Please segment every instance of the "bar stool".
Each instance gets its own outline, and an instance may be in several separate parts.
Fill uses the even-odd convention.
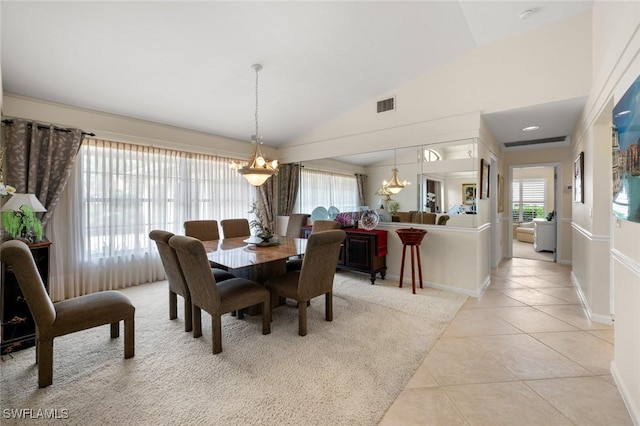
[[[411,255],[412,286],[413,295],[416,293],[415,284],[414,251],[417,257],[420,287],[422,289],[423,287],[420,252],[420,245],[427,231],[426,230],[410,228],[396,229],[396,231],[403,244],[403,249],[399,284],[399,288],[402,288],[403,282],[403,277],[406,249],[408,245],[410,247]]]

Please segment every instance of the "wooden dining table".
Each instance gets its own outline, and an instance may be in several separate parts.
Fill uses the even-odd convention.
[[[275,244],[264,246],[260,245],[261,240],[255,237],[236,237],[202,242],[207,253],[208,259],[218,267],[227,270],[237,276],[249,279],[262,283],[273,277],[286,273],[286,262],[288,258],[304,254],[308,239],[281,236],[283,237],[274,237],[271,241]]]

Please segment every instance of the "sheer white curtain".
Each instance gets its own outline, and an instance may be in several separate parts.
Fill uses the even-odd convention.
[[[295,211],[302,213],[311,213],[315,207],[321,206],[328,209],[331,205],[337,207],[340,211],[349,212],[359,210],[357,181],[355,175],[345,175],[303,168],[301,173],[299,189]]]
[[[82,147],[68,185],[53,220],[50,238],[53,242],[51,295],[54,301],[103,290],[119,288],[164,279],[165,275],[155,245],[148,236],[151,229],[162,229],[184,235],[183,224],[186,219],[217,219],[248,217],[249,206],[256,197],[255,189],[236,172],[229,167],[229,159],[225,158],[91,139],[87,139]]]

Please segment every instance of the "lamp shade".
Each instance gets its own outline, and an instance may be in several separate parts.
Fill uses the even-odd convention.
[[[21,207],[25,205],[29,206],[35,212],[47,212],[46,208],[43,206],[34,194],[25,194],[15,193],[0,209],[0,211],[12,210],[16,211],[20,210]]]

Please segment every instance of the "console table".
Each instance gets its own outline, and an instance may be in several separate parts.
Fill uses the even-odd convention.
[[[12,269],[5,264],[2,264],[2,282],[0,299],[1,315],[1,334],[0,351],[3,355],[33,346],[35,342],[35,323]],[[47,292],[49,291],[49,258],[51,241],[46,241],[29,244],[36,266]]]
[[[371,285],[375,284],[376,275],[379,273],[382,279],[386,277],[387,230],[369,230],[354,228],[342,228],[346,235],[345,241],[341,249],[337,267],[341,269],[353,270],[370,274]],[[308,238],[311,232],[311,227],[302,227],[304,238]]]

